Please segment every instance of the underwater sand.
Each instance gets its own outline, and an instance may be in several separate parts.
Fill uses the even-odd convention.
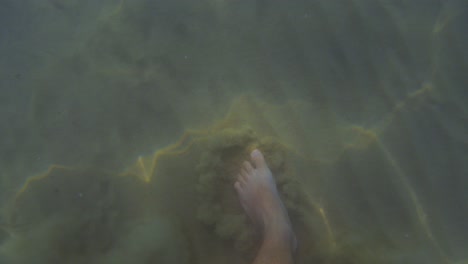
[[[428,1],[423,13],[417,4],[401,4],[360,0],[352,4],[327,1],[148,1],[107,1],[98,6],[89,1],[50,1],[42,3],[5,1],[4,13],[23,13],[36,28],[11,15],[3,19],[18,27],[9,30],[10,44],[2,41],[1,54],[10,54],[0,64],[3,95],[0,99],[3,117],[0,176],[2,204],[0,243],[0,263],[178,263],[250,263],[256,253],[259,238],[238,202],[232,185],[239,166],[253,148],[262,149],[275,177],[299,241],[295,263],[463,263],[467,261],[468,214],[467,193],[468,157],[467,82],[468,58],[465,47],[468,37],[464,33],[468,9],[464,1]],[[50,17],[65,21],[59,24]]]

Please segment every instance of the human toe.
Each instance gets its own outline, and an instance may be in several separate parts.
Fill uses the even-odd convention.
[[[266,163],[263,154],[259,151],[261,150],[256,149],[251,152],[251,159],[256,169],[266,167]]]

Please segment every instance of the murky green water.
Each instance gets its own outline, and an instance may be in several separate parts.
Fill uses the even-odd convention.
[[[468,4],[462,0],[393,1],[259,0],[126,0],[86,1],[71,0],[24,1],[2,0],[0,4],[0,117],[0,194],[1,200],[0,263],[251,263],[259,240],[238,202],[232,186],[240,163],[254,146],[264,151],[289,212],[299,243],[295,263],[466,263],[468,259],[468,179]]]

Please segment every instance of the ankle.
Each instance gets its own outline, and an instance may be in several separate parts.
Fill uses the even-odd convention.
[[[282,221],[277,223],[275,221],[271,221],[264,226],[263,234],[262,234],[264,242],[268,241],[281,244],[288,247],[293,250],[295,246],[295,237],[291,226]]]

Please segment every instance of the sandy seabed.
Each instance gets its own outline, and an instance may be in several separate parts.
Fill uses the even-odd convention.
[[[0,261],[7,264],[52,263],[168,263],[173,264],[250,263],[257,250],[259,238],[238,202],[233,184],[240,165],[256,147],[265,154],[291,218],[299,243],[295,258],[298,264],[329,263],[466,263],[467,229],[463,220],[468,216],[466,200],[467,143],[465,75],[456,73],[468,68],[455,47],[465,41],[457,32],[466,20],[458,11],[467,9],[456,1],[434,10],[434,15],[406,16],[396,6],[382,6],[362,0],[359,5],[342,9],[324,1],[293,1],[288,4],[278,1],[141,1],[112,1],[95,19],[92,29],[75,32],[80,38],[33,73],[23,84],[31,91],[21,133],[9,127],[14,148],[2,152],[2,183],[3,201],[0,240]],[[50,1],[40,9],[75,20],[74,12],[85,12],[88,5],[75,1]],[[423,83],[409,75],[427,63],[430,75]],[[366,14],[382,14],[376,22]],[[426,27],[413,28],[415,20]],[[373,31],[376,24],[386,32]]]

